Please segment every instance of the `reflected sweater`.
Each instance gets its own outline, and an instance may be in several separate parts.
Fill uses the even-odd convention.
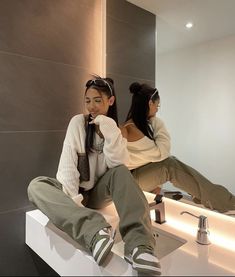
[[[154,140],[150,139],[146,136],[136,141],[130,142],[127,143],[127,147],[129,152],[129,162],[125,165],[131,170],[142,166],[148,163],[153,162],[158,162],[164,160],[170,156],[170,136],[166,128],[164,123],[161,119],[156,117],[152,117],[149,122],[153,131]]]

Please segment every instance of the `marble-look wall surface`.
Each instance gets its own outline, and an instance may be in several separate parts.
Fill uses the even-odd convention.
[[[27,187],[31,179],[40,175],[55,177],[67,125],[72,116],[83,111],[84,84],[91,73],[101,74],[102,64],[102,0],[94,0],[0,0],[0,7],[0,162],[1,189],[0,198],[0,219],[1,223],[0,236],[0,275],[16,276],[29,275],[33,276],[56,275],[51,269],[24,244],[24,237],[25,211],[33,208],[27,198]]]
[[[93,72],[102,75],[104,66],[103,61],[103,17],[102,6],[105,1],[99,0],[0,0],[0,174],[1,178],[0,209],[0,219],[1,223],[0,236],[0,275],[11,276],[55,276],[58,275],[24,244],[25,228],[25,211],[35,208],[28,202],[27,187],[31,179],[40,175],[55,177],[67,125],[72,116],[83,111],[83,102],[84,84]],[[106,65],[107,75],[113,78],[115,82],[119,108],[120,122],[124,120],[131,99],[128,88],[132,81],[148,82],[154,86],[155,78],[155,16],[123,0],[108,0],[107,2]]]
[[[107,0],[107,34],[106,39],[107,43],[106,48],[107,53],[106,60],[106,70],[108,76],[114,79],[116,89],[119,118],[120,124],[124,121],[128,111],[129,106],[131,102],[131,95],[128,90],[130,83],[137,81],[143,83],[147,83],[153,86],[155,85],[155,40],[156,42],[155,16],[149,12],[138,7],[124,0]]]

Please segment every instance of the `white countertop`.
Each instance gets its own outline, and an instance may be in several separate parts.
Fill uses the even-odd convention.
[[[161,263],[162,271],[162,275],[167,276],[191,276],[209,275],[216,276],[235,276],[235,218],[224,215],[166,198],[162,198],[165,203],[166,219],[166,223],[162,224],[153,223],[157,228],[174,235],[186,241],[184,244],[169,254],[159,258]],[[137,274],[127,262],[123,259],[123,242],[117,240],[112,249],[112,254],[103,266],[98,266],[90,255],[66,234],[55,227],[43,213],[38,210],[34,210],[26,213],[26,244],[30,247],[61,276],[136,276]],[[208,216],[211,245],[200,245],[195,240],[197,231],[198,219],[185,214],[180,216],[181,211],[189,211],[197,216],[201,215]],[[118,224],[118,216],[115,208],[113,203],[100,211],[111,225],[116,228]],[[147,201],[152,202],[155,195],[146,193]],[[154,220],[154,212],[152,211],[151,216]],[[160,243],[164,240],[161,238]]]
[[[197,276],[201,275],[224,276],[235,276],[235,218],[231,217],[204,209],[166,198],[162,198],[165,203],[166,217],[166,222],[163,224],[152,223],[159,229],[166,231],[186,240],[187,242],[169,254],[160,259],[162,270],[162,275],[192,275]],[[203,215],[208,217],[211,245],[201,245],[195,241],[198,223],[199,220],[186,214],[180,215],[181,211],[188,211],[198,216]],[[106,215],[107,220],[115,227],[117,226],[117,214],[113,204],[104,209],[103,211]],[[118,245],[114,245],[113,252],[120,256],[124,256],[122,255]],[[153,201],[154,195],[149,193],[146,193],[149,203]],[[152,219],[155,215],[151,213]]]

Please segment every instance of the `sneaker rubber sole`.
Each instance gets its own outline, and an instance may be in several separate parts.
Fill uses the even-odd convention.
[[[154,267],[149,265],[145,265],[134,262],[133,261],[131,255],[130,257],[124,256],[124,258],[127,262],[131,264],[133,268],[134,269],[138,272],[144,274],[152,276],[157,276],[161,275],[161,268]]]

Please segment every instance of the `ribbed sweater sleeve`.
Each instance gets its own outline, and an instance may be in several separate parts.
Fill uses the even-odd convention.
[[[68,126],[63,146],[62,152],[60,158],[58,169],[56,177],[63,186],[63,191],[67,194],[72,198],[76,197],[78,194],[80,181],[79,176],[80,178],[80,174],[77,169],[78,157],[77,152],[79,152],[79,141],[79,125],[83,123],[79,116],[74,116],[71,120]]]
[[[154,137],[156,145],[158,148],[160,153],[161,159],[164,159],[170,156],[170,150],[171,146],[170,139],[170,135],[167,130],[164,123],[160,118],[154,117],[152,118],[151,119],[151,124],[153,128],[154,133]]]
[[[116,123],[112,118],[102,115],[100,115],[95,118],[94,123],[98,125],[99,125],[100,130],[103,135],[105,140],[104,142],[104,146],[103,151],[108,168],[112,168],[119,165],[123,164],[128,163],[129,159],[129,156],[127,148],[127,140],[122,136],[121,132]]]

